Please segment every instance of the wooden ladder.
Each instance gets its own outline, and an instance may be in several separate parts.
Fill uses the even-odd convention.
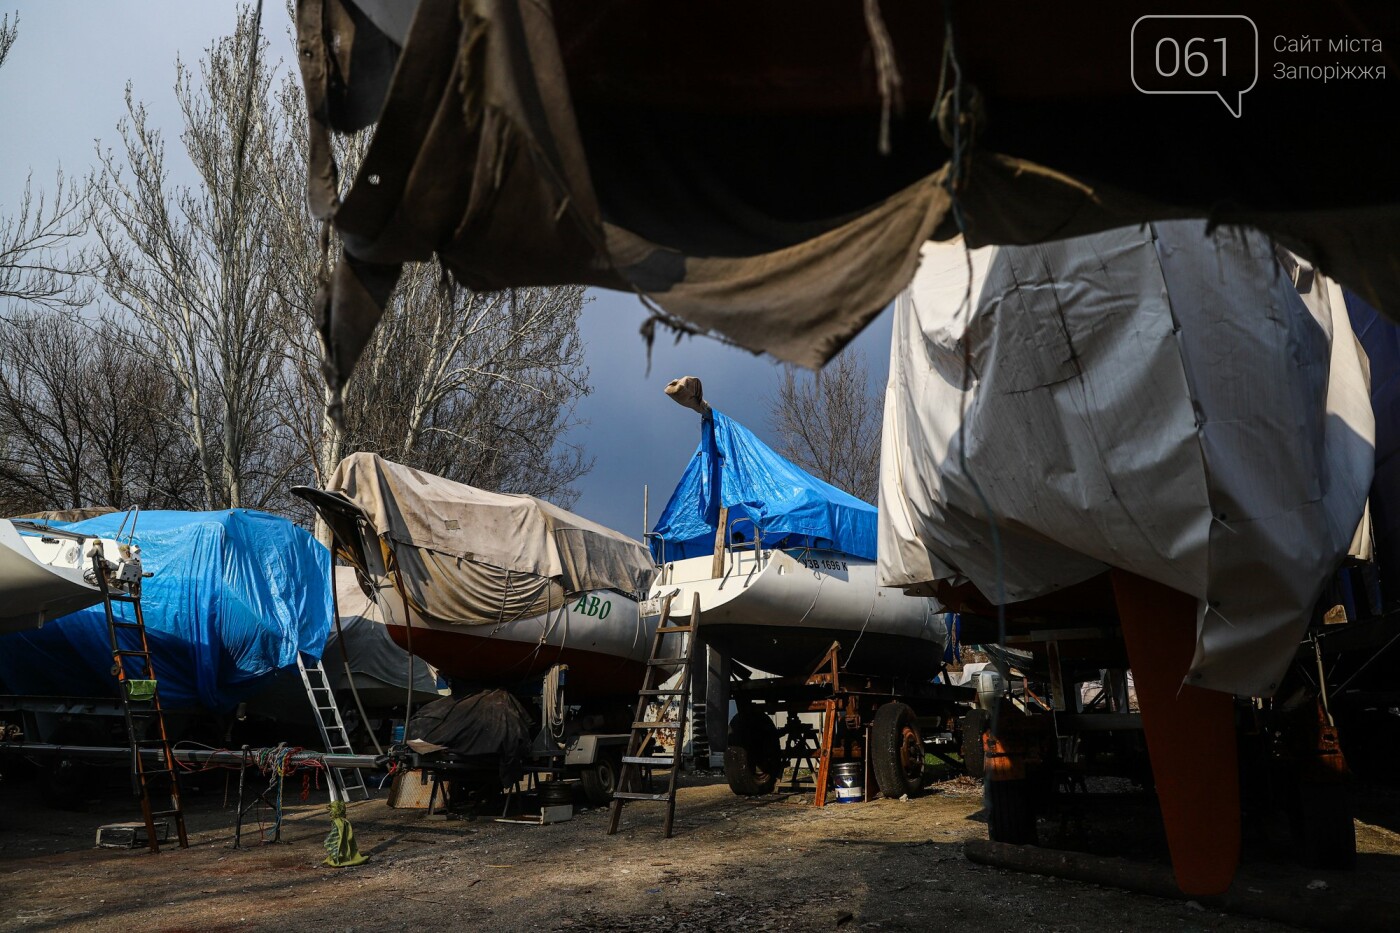
[[[700,613],[699,593],[694,595],[689,625],[673,625],[668,622],[674,592],[663,597],[660,615],[637,704],[627,754],[622,757],[623,766],[611,805],[611,814],[607,835],[614,834],[618,830],[625,803],[636,801],[663,802],[667,805],[664,827],[665,839],[672,836],[678,777],[690,698],[690,656]],[[670,773],[665,793],[647,793],[621,789],[641,786],[640,775],[642,767],[670,766]],[[648,704],[658,697],[676,697],[677,720],[649,720],[644,719]],[[667,729],[676,729],[675,745],[670,756],[642,755],[656,732]],[[666,679],[658,676],[660,668],[681,668],[680,687],[661,689],[657,685]],[[664,657],[663,650],[667,637],[681,637],[683,646],[677,657]]]
[[[117,678],[131,757],[131,777],[133,793],[140,798],[149,847],[152,853],[160,852],[160,840],[156,830],[156,821],[174,817],[180,848],[188,848],[187,831],[180,798],[179,778],[163,715],[153,661],[147,636],[138,585],[132,585],[130,592],[117,592],[109,588],[104,558],[99,552],[93,555],[94,574],[103,599],[113,663],[113,672]],[[171,803],[169,809],[153,810],[151,787],[152,777],[168,776]],[[134,621],[119,620],[113,608],[114,602],[132,605]],[[135,632],[139,649],[124,649],[119,634],[122,630]],[[161,767],[147,768],[145,751],[159,748]],[[133,677],[127,666],[140,666],[139,676]],[[142,722],[147,724],[144,730],[137,727]]]

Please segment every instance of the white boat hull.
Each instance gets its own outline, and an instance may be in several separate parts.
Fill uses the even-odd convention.
[[[0,633],[38,627],[48,621],[101,602],[100,590],[84,579],[84,572],[90,565],[87,556],[88,540],[65,534],[54,534],[41,537],[21,535],[10,520],[0,520]],[[115,554],[115,543],[106,543]]]
[[[726,551],[724,571],[716,578],[712,555],[667,563],[651,595],[656,598],[674,592],[669,615],[677,622],[690,616],[694,599],[699,596],[701,639],[740,663],[768,673],[787,675],[809,673],[834,642],[839,643],[842,663],[848,671],[883,676],[933,676],[940,667],[947,640],[947,628],[940,604],[931,598],[906,596],[898,590],[876,586],[876,563],[832,552],[808,550]]]
[[[571,596],[564,605],[548,613],[487,624],[463,624],[427,618],[410,608],[409,625],[405,625],[405,605],[388,575],[378,566],[371,579],[373,596],[394,642],[438,668],[445,675],[472,683],[511,687],[544,674],[555,664],[567,664],[566,695],[577,699],[634,694],[639,689],[659,617],[641,618],[637,599],[607,589]],[[366,554],[373,562],[374,551],[366,548]]]

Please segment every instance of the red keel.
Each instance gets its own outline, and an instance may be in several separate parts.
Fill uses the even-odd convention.
[[[1195,650],[1197,605],[1193,598],[1171,588],[1124,571],[1113,570],[1113,587],[1142,715],[1148,749],[1177,883],[1184,894],[1199,896],[1221,895],[1230,887],[1240,858],[1241,820],[1237,743],[1232,696],[1183,684]]]

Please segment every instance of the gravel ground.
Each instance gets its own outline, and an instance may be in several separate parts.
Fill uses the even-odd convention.
[[[606,811],[581,811],[569,822],[541,827],[498,823],[489,818],[430,820],[420,811],[388,809],[381,799],[351,804],[350,813],[366,864],[344,869],[323,868],[321,844],[329,825],[323,801],[289,806],[281,844],[231,848],[233,816],[218,791],[193,798],[188,806],[192,848],[161,853],[91,848],[96,826],[134,818],[128,801],[110,796],[81,813],[43,809],[33,782],[0,786],[0,930],[322,930],[691,931],[917,930],[989,923],[1022,931],[1112,931],[1285,930],[1280,924],[1234,917],[1187,903],[974,865],[961,855],[964,840],[985,837],[979,785],[966,779],[943,782],[911,801],[879,800],[816,810],[788,794],[748,800],[733,796],[717,776],[691,776],[679,796],[675,838],[661,839],[661,806],[630,805],[619,835],[606,836]],[[1358,832],[1362,853],[1356,873],[1307,873],[1283,859],[1286,847],[1264,839],[1251,846],[1238,884],[1326,899],[1359,898],[1400,888],[1400,798],[1393,792],[1367,798]],[[1099,810],[1104,819],[1042,822],[1042,839],[1058,845],[1161,862],[1162,845],[1150,798],[1129,794]]]

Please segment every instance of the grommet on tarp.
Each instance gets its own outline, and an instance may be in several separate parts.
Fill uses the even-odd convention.
[[[323,844],[328,854],[323,864],[333,867],[346,867],[358,865],[367,861],[367,857],[359,852],[352,827],[346,815],[346,804],[342,801],[332,801],[329,805],[329,811],[332,822],[332,827]]]

